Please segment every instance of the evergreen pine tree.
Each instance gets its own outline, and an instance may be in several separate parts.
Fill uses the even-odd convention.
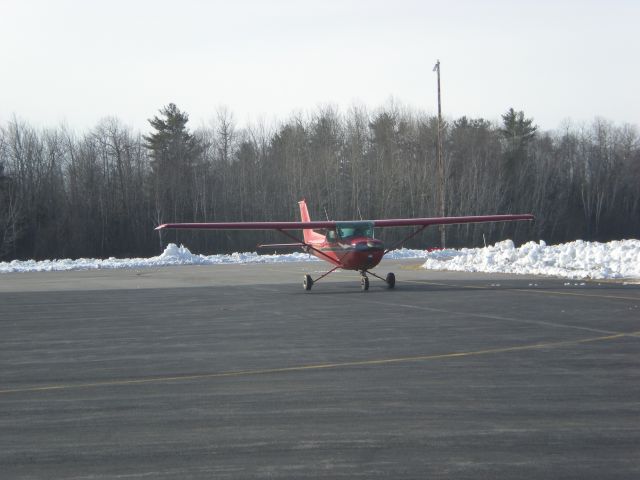
[[[145,147],[150,150],[154,195],[155,193],[156,221],[178,221],[191,220],[190,193],[193,189],[195,166],[202,147],[198,139],[187,130],[188,114],[180,111],[175,104],[171,103],[160,110],[160,115],[148,121],[155,131],[143,137],[145,141]]]

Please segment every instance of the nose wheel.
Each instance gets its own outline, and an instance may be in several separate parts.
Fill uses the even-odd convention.
[[[366,274],[362,274],[361,279],[361,288],[363,291],[367,291],[369,288],[369,280]]]

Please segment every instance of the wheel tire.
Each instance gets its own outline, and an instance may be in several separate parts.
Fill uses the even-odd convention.
[[[366,277],[362,277],[361,282],[361,287],[363,291],[367,291],[369,288],[369,279]]]
[[[312,290],[311,289],[313,285],[313,280],[310,275],[304,275],[303,286],[306,291]]]
[[[393,289],[395,286],[395,281],[396,281],[394,273],[391,272],[387,274],[386,278],[386,282],[388,286],[389,289]]]

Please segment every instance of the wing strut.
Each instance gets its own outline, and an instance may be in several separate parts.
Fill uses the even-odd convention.
[[[332,258],[320,250],[309,244],[298,239],[295,235],[291,234],[284,230],[276,229],[283,234],[294,240],[298,242],[308,249],[312,250],[316,252],[326,258],[330,263],[334,263],[336,260]],[[340,264],[336,269],[341,267]]]
[[[428,225],[423,225],[423,226],[401,240],[395,243],[390,247],[385,250],[384,255],[394,250],[404,243],[418,234],[424,230]]]

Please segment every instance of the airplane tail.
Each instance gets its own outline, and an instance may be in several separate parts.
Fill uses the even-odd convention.
[[[302,222],[311,222],[305,198],[304,200],[303,198],[302,200],[298,202],[299,204],[301,219]]]
[[[324,236],[316,232],[311,229],[303,229],[303,237],[306,244],[320,241],[324,240]],[[305,199],[298,202],[299,204],[301,219],[302,222],[309,222],[311,221]]]

